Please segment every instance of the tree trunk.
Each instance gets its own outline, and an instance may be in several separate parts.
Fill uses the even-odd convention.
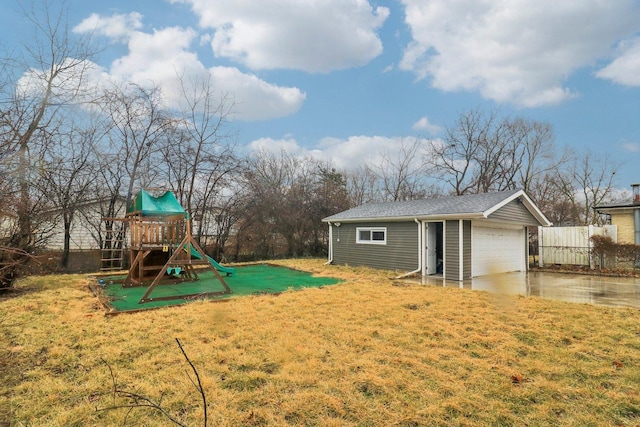
[[[61,261],[61,266],[67,271],[69,261],[70,247],[70,242],[71,234],[70,230],[73,218],[73,214],[64,214],[64,238],[63,251]]]

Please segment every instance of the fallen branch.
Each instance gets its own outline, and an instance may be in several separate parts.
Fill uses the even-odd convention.
[[[206,396],[197,370],[193,364],[188,357],[181,344],[176,337],[176,342],[182,353],[184,357],[189,364],[194,373],[197,380],[197,386],[191,377],[187,374],[188,377],[194,386],[196,387],[200,394],[203,402],[204,418],[204,427],[208,426],[207,425],[207,407]]]
[[[18,277],[20,268],[35,257],[28,252],[22,249],[13,247],[0,246],[0,291],[6,291],[13,288]]]
[[[157,401],[139,393],[126,390],[118,387],[116,378],[110,365],[103,359],[109,370],[112,379],[113,389],[112,393],[113,399],[113,405],[105,408],[96,408],[96,411],[106,411],[120,409],[129,409],[124,420],[125,424],[131,410],[138,408],[150,408],[159,412],[175,424],[182,427],[189,427],[182,423],[169,413],[162,405],[163,393]],[[199,392],[203,402],[204,418],[204,427],[207,427],[207,409],[206,396],[197,370],[187,355],[179,340],[176,338],[177,344],[182,354],[194,373],[197,381],[197,384],[187,372],[187,376]],[[120,404],[116,403],[117,398],[127,399],[132,403]]]

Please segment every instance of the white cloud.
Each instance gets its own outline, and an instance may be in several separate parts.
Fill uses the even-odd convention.
[[[187,70],[194,72],[202,72],[205,68],[199,61],[196,54],[188,49],[196,35],[195,31],[189,28],[185,29],[178,27],[170,27],[159,30],[154,30],[153,33],[136,32],[132,34],[128,43],[129,51],[127,55],[117,59],[111,64],[111,73],[115,76],[132,81],[139,84],[144,84],[151,81],[165,85],[168,81],[175,80],[177,73]]]
[[[637,38],[621,42],[618,51],[618,56],[608,65],[597,72],[596,76],[604,79],[608,79],[616,83],[631,86],[640,86],[640,38]]]
[[[128,54],[114,60],[108,71],[110,80],[133,82],[144,87],[157,84],[162,88],[163,99],[169,107],[177,106],[181,97],[180,78],[187,81],[210,76],[215,89],[221,91],[220,96],[228,96],[234,103],[231,119],[244,120],[262,120],[281,117],[296,113],[307,97],[300,89],[293,87],[284,87],[269,83],[251,74],[244,73],[233,67],[205,67],[191,47],[198,39],[198,34],[192,28],[168,27],[148,33],[140,31],[131,31],[128,35]],[[105,18],[105,23],[111,19]]]
[[[401,137],[362,136],[352,136],[345,139],[330,137],[323,138],[315,147],[309,148],[302,146],[292,137],[286,137],[281,139],[261,138],[253,141],[247,146],[250,151],[260,151],[265,150],[277,154],[283,151],[298,157],[312,157],[322,161],[330,161],[337,169],[349,171],[354,170],[363,165],[380,165],[385,155],[390,159],[395,159],[401,156],[402,147],[407,145],[407,140]],[[430,146],[428,141],[424,141],[422,153],[426,153]],[[421,160],[416,157],[417,162]]]
[[[401,149],[403,142],[403,138],[399,137],[367,136],[361,135],[359,136],[352,136],[346,139],[328,138],[324,138],[320,143],[318,147],[322,152],[323,158],[332,160],[338,169],[351,170],[365,164],[372,165],[376,165],[381,163],[383,158],[383,152],[391,158],[396,158]]]
[[[486,98],[528,107],[533,107],[561,102],[576,95],[572,90],[562,85],[568,76],[581,67],[593,65],[596,60],[607,55],[615,41],[639,31],[640,8],[636,0],[605,2],[597,0],[543,0],[523,2],[519,0],[466,0],[454,2],[447,0],[402,0],[406,11],[406,22],[411,29],[413,40],[405,51],[399,68],[414,72],[419,79],[427,78],[433,87],[447,91],[478,91]]]
[[[65,103],[69,102],[80,103],[84,102],[88,103],[96,99],[97,89],[110,78],[102,67],[88,60],[79,60],[72,58],[65,58],[56,71],[66,69],[51,80],[51,103]],[[30,69],[21,76],[16,84],[16,92],[22,96],[42,97],[47,90],[47,82],[49,78],[49,71]],[[78,87],[84,87],[85,90],[78,91]]]
[[[255,152],[264,151],[277,154],[283,151],[291,155],[303,157],[307,156],[310,154],[308,150],[299,145],[294,138],[275,139],[271,138],[260,138],[249,143],[247,147],[250,151]]]
[[[640,152],[640,143],[632,142],[628,142],[630,143],[626,143],[622,144],[622,148],[627,151],[633,153]]]
[[[389,15],[389,9],[385,7],[372,7],[367,0],[263,0],[256,2],[230,0],[172,0],[178,2],[190,4],[193,10],[198,15],[201,27],[214,29],[215,33],[211,45],[216,56],[224,57],[243,64],[254,70],[265,69],[295,69],[310,72],[327,72],[365,64],[382,53],[382,44],[376,33]]]
[[[324,158],[332,160],[337,167],[347,170],[352,170],[363,164],[374,165],[380,165],[385,157],[393,162],[403,158],[406,154],[406,150],[413,144],[414,140],[400,137],[369,136],[362,135],[358,136],[352,136],[346,139],[324,138],[317,147],[322,151]],[[433,143],[439,143],[439,140],[431,140],[421,139],[419,148],[413,160],[418,163],[422,161],[422,156],[428,153]]]
[[[92,32],[99,35],[103,35],[118,41],[125,42],[134,32],[142,27],[142,20],[143,16],[135,11],[128,14],[117,14],[107,17],[94,13],[73,28],[73,32],[81,33]]]
[[[239,118],[246,121],[255,120],[263,120],[290,115],[298,111],[306,98],[306,94],[296,87],[282,87],[264,81],[253,75],[240,72],[237,68],[229,67],[214,67],[210,69],[216,87],[227,88],[234,88],[230,92],[235,102],[234,110],[239,112]]]
[[[412,125],[413,130],[421,131],[425,131],[431,134],[436,134],[441,131],[441,127],[430,123],[429,119],[425,115]]]

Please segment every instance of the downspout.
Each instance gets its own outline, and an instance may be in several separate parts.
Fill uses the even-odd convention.
[[[332,226],[331,222],[328,222],[329,230],[329,236],[328,257],[328,261],[323,265],[327,265],[332,263],[333,261],[333,243],[332,230],[333,226]]]
[[[400,279],[417,273],[422,273],[422,264],[424,257],[424,246],[422,243],[422,224],[416,217],[414,220],[418,226],[418,269],[414,270],[396,277],[396,279]]]
[[[459,267],[458,274],[458,281],[462,282],[464,279],[464,224],[463,220],[458,220],[458,231],[459,235],[458,246],[458,263]]]

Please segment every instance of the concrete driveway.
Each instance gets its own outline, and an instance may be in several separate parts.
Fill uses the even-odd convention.
[[[484,276],[461,282],[445,281],[440,277],[428,277],[423,280],[424,284],[449,287],[457,287],[506,294],[516,294],[528,296],[533,296],[570,302],[595,304],[611,306],[640,308],[640,279],[636,278],[596,276],[574,274],[532,271],[526,273],[516,272]]]

